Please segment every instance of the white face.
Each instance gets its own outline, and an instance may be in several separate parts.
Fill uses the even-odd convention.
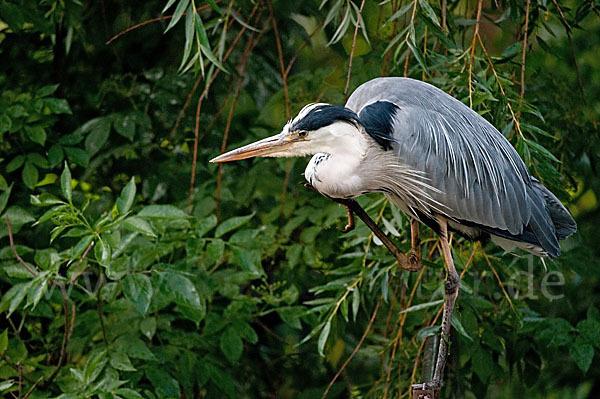
[[[211,162],[224,162],[249,158],[258,156],[263,157],[294,157],[310,155],[318,153],[343,153],[349,151],[363,153],[362,149],[366,146],[366,140],[357,127],[350,123],[343,121],[337,121],[312,131],[293,128],[316,107],[324,105],[320,103],[306,105],[296,117],[285,125],[281,133],[229,152],[213,159]]]

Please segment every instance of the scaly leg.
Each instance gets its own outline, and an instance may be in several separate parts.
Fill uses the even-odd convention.
[[[448,348],[449,336],[453,311],[458,295],[460,278],[455,268],[449,244],[447,228],[447,221],[442,218],[438,218],[440,225],[441,235],[440,240],[445,261],[447,268],[447,274],[445,284],[445,299],[441,330],[441,336],[433,382],[436,386],[441,386],[443,369],[444,369]]]
[[[424,398],[428,395],[433,399],[437,397],[437,393],[442,385],[442,376],[447,356],[450,330],[453,312],[458,294],[460,278],[455,268],[448,240],[447,223],[445,219],[441,217],[437,219],[440,226],[440,241],[447,270],[447,274],[445,282],[445,299],[442,319],[441,334],[437,359],[432,383],[418,384],[413,385],[413,398],[417,398],[420,396]]]
[[[415,219],[411,219],[411,253],[410,257],[412,263],[417,264],[422,264],[421,259],[420,233],[419,221]]]

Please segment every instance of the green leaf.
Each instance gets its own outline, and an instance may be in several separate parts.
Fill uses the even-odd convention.
[[[206,248],[206,254],[209,259],[214,263],[218,262],[223,256],[225,247],[225,243],[219,239],[217,239],[210,242],[209,243]]]
[[[401,311],[399,314],[408,313],[418,311],[427,308],[443,304],[444,300],[440,298],[440,300],[433,301],[416,305],[414,305]]]
[[[19,155],[15,157],[6,165],[6,173],[10,173],[16,170],[22,166],[25,161],[25,156],[21,155]]]
[[[91,131],[85,140],[85,147],[90,157],[96,154],[103,146],[107,141],[109,137],[111,127],[109,118],[97,118],[87,123],[94,121]]]
[[[14,285],[4,294],[0,303],[0,312],[3,312],[8,309],[8,313],[7,316],[9,316],[13,313],[23,300],[27,294],[33,280],[25,283],[19,283]]]
[[[320,334],[318,340],[318,351],[321,356],[324,356],[324,349],[330,332],[331,324],[331,320],[328,320]]]
[[[430,5],[427,0],[419,0],[419,3],[426,16],[436,25],[441,28],[441,26],[437,18],[437,16],[435,12]]]
[[[138,216],[149,218],[174,219],[183,219],[188,218],[188,214],[182,210],[172,205],[150,205],[143,208],[138,214]]]
[[[190,0],[179,0],[179,2],[177,6],[170,22],[165,31],[165,33],[167,32],[177,23],[184,13],[190,2]]]
[[[119,197],[116,202],[117,208],[120,214],[124,214],[129,211],[133,203],[134,197],[135,199],[136,189],[135,180],[132,176],[129,182],[123,189]]]
[[[71,248],[71,255],[73,259],[78,258],[80,257],[91,244],[92,240],[93,242],[94,236],[90,235],[85,236],[79,240],[75,246]],[[82,231],[78,231],[74,234],[79,235],[83,232]]]
[[[411,40],[408,40],[407,43],[412,53],[424,72],[428,75],[429,75],[429,71],[426,64],[425,60],[419,49],[417,48]]]
[[[125,295],[135,306],[138,311],[141,315],[146,315],[147,312],[150,305],[153,293],[153,288],[149,277],[143,274],[128,274],[122,281],[123,291]]]
[[[131,141],[133,141],[135,134],[135,123],[134,119],[131,115],[125,114],[120,114],[115,117],[113,122],[113,126],[117,133]]]
[[[110,365],[114,368],[118,370],[129,371],[136,371],[131,362],[129,358],[124,352],[120,351],[111,352],[110,359]]]
[[[44,103],[50,110],[54,114],[70,114],[72,113],[68,103],[65,99],[51,98],[47,98],[49,99],[44,99]]]
[[[156,332],[157,324],[156,318],[154,317],[148,317],[141,321],[139,327],[140,331],[144,336],[150,340],[153,338]]]
[[[185,41],[183,54],[181,62],[179,68],[180,72],[188,60],[191,53],[194,41],[194,18],[196,18],[195,10],[193,4],[190,4],[187,13],[185,21]]]
[[[170,8],[177,0],[169,0],[161,12],[162,13],[164,14],[166,10]]]
[[[55,84],[53,85],[48,85],[44,86],[37,90],[36,95],[38,97],[46,97],[53,94],[57,89],[59,85],[60,84]]]
[[[595,346],[600,350],[600,322],[594,319],[590,319],[588,316],[588,319],[580,321],[577,325],[577,330],[584,341],[590,344]]]
[[[542,155],[547,158],[555,162],[559,163],[560,161],[549,151],[544,147],[533,140],[525,139],[525,140],[529,146],[533,148],[534,150]]]
[[[131,216],[123,221],[122,226],[126,229],[130,231],[136,232],[152,237],[157,237],[151,225],[146,220],[136,216]]]
[[[255,278],[259,278],[266,275],[262,266],[261,261],[261,252],[257,250],[250,250],[236,246],[232,246],[232,251],[234,255],[234,259],[235,263],[239,265],[246,271],[250,272]]]
[[[10,183],[12,184],[0,195],[0,215],[3,212],[8,202],[14,183]],[[0,221],[0,223],[5,223],[5,221]]]
[[[98,240],[94,248],[94,252],[95,258],[101,266],[108,266],[111,259],[111,247],[103,240]]]
[[[64,154],[63,147],[59,144],[55,144],[50,147],[50,148],[48,152],[48,161],[51,167],[53,167],[59,164],[64,158]]]
[[[214,228],[217,224],[217,219],[215,215],[210,215],[202,220],[196,228],[196,233],[199,238],[204,236],[207,232]]]
[[[90,355],[87,360],[83,373],[83,381],[85,385],[90,384],[95,381],[102,371],[108,362],[107,354],[106,350],[97,350]]]
[[[8,329],[5,329],[0,336],[0,354],[4,354],[8,346]]]
[[[494,361],[489,351],[480,346],[478,348],[472,356],[472,369],[483,383],[486,383],[491,375],[493,374],[494,368]]]
[[[282,320],[287,324],[293,328],[297,329],[301,329],[302,325],[300,319],[305,313],[305,308],[298,306],[292,307],[286,307],[278,308],[277,312]]]
[[[161,272],[160,290],[165,296],[175,303],[181,305],[197,309],[201,309],[205,307],[204,301],[200,297],[199,293],[193,283],[186,277],[178,273],[172,272]]]
[[[0,115],[0,134],[10,131],[12,127],[12,121],[8,115],[4,114]]]
[[[27,161],[22,171],[22,178],[24,183],[29,189],[33,190],[38,182],[39,174],[37,169],[31,162]]]
[[[145,372],[146,376],[154,388],[154,393],[160,398],[177,398],[181,397],[179,384],[176,379],[171,376],[165,369],[155,366],[153,366],[146,369]]]
[[[119,337],[115,343],[115,348],[126,353],[130,359],[131,358],[145,360],[156,360],[156,358],[152,352],[148,348],[145,343],[141,339],[136,336],[128,335],[124,335]]]
[[[220,342],[220,346],[221,350],[225,356],[232,364],[236,364],[239,360],[243,352],[243,343],[241,337],[233,326],[229,326],[225,330],[221,336]]]
[[[575,362],[582,372],[586,374],[592,362],[594,355],[594,350],[592,346],[581,339],[577,338],[574,343],[570,346],[569,353],[571,357]]]
[[[42,146],[45,144],[46,138],[47,136],[45,131],[43,127],[39,125],[35,125],[33,126],[25,126],[25,131],[26,135],[30,138],[30,140]]]
[[[129,388],[120,388],[116,390],[116,394],[124,398],[125,399],[143,399],[143,396],[134,390]]]
[[[233,322],[233,326],[237,332],[243,339],[252,344],[256,344],[258,341],[258,336],[255,330],[246,322]]]
[[[77,164],[84,167],[87,167],[89,163],[89,156],[87,152],[79,148],[75,147],[63,147],[65,153],[68,160]]]
[[[360,294],[358,286],[357,286],[353,288],[352,300],[352,304],[353,318],[355,322],[359,311],[360,301]]]
[[[468,339],[468,340],[473,341],[473,340],[464,328],[455,313],[454,315],[453,313],[451,323],[454,328],[463,336]]]
[[[46,292],[46,290],[51,278],[50,271],[44,271],[46,272],[39,273],[37,277],[33,280],[30,287],[28,291],[28,295],[27,306],[31,306],[32,309],[35,308],[41,299],[42,295]]]
[[[252,214],[245,216],[234,217],[227,220],[220,224],[217,228],[215,235],[215,237],[220,237],[229,232],[243,225],[249,221],[255,214],[254,211]]]
[[[12,379],[8,379],[0,383],[0,391],[5,391],[12,387],[15,383],[16,382]]]

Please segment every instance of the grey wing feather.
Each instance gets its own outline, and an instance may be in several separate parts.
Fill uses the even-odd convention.
[[[431,186],[437,188],[440,192],[432,192],[430,197],[448,207],[447,215],[453,218],[519,235],[530,222],[533,216],[544,218],[540,213],[544,212],[543,204],[534,204],[537,196],[532,194],[532,184],[526,167],[510,143],[486,120],[457,100],[435,87],[426,83],[406,78],[379,78],[366,83],[355,91],[345,105],[357,113],[365,106],[376,101],[390,101],[398,107],[395,117],[393,149],[403,163],[419,171],[425,172]],[[558,246],[556,238],[547,237],[549,247]],[[550,235],[554,231],[550,225]],[[537,226],[541,229],[548,226]]]

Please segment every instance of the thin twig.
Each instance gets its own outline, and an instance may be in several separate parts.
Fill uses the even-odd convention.
[[[309,35],[302,45],[299,46],[294,55],[290,60],[285,70],[285,75],[288,76],[291,69],[301,52],[308,44],[314,35],[323,27],[324,21],[322,21]]]
[[[447,4],[447,0],[442,0],[441,3],[441,28],[442,32],[446,32]]]
[[[346,83],[344,93],[344,99],[347,100],[351,73],[352,71],[352,67],[353,59],[358,32],[361,21],[362,11],[366,0],[362,0],[358,13],[357,17],[357,21],[353,37],[350,56],[348,69]]]
[[[475,53],[476,46],[476,41],[479,35],[480,17],[481,19],[482,4],[483,0],[479,0],[477,9],[476,20],[471,47],[469,62],[468,76],[469,90],[469,105],[472,109],[472,94],[473,90],[472,83],[472,71]]]
[[[521,67],[521,89],[520,94],[518,115],[520,115],[520,109],[523,101],[525,90],[525,81],[526,59],[527,42],[528,36],[529,22],[530,0],[526,0],[526,7],[525,22],[523,39]]]
[[[70,330],[71,332],[69,314],[67,300],[67,293],[64,284],[58,282],[58,285],[61,291],[63,307],[63,311],[65,316],[65,321],[63,338],[58,362],[49,378],[45,381],[44,385],[48,386],[54,379],[63,365],[66,354],[66,347],[70,337]],[[74,316],[73,321],[74,323]]]
[[[10,246],[11,250],[17,261],[27,269],[32,276],[36,277],[37,275],[36,271],[33,270],[18,254],[14,243],[12,226],[10,222],[8,213],[6,213],[5,217],[8,231]]]
[[[410,53],[410,48],[407,46],[408,47],[406,51],[407,53],[405,61],[404,66],[403,76],[406,77],[408,72],[408,68],[410,56],[411,52]],[[410,25],[414,25],[414,19],[416,14],[416,10],[418,1],[415,0],[413,6],[410,22]],[[405,41],[408,41],[410,34],[410,29],[409,29],[406,34]]]
[[[561,17],[562,22],[565,26],[567,35],[569,41],[569,45],[571,54],[575,68],[577,79],[578,85],[582,99],[585,105],[589,107],[589,105],[586,98],[585,93],[577,60],[575,53],[574,46],[571,34],[572,28],[567,21],[565,16],[557,1],[558,0],[553,0],[553,4],[554,3]],[[596,120],[592,115],[592,121],[595,127],[596,125]]]
[[[14,364],[4,353],[0,353],[0,358],[5,362],[12,368],[16,371],[18,372],[18,365]],[[30,383],[34,383],[34,380],[25,373],[23,373],[23,377],[29,381]]]
[[[22,397],[22,366],[20,362],[18,364],[17,362],[18,370],[18,398],[21,399]]]
[[[266,28],[269,21],[267,20],[259,33],[255,36],[255,32],[252,33],[248,41],[240,60],[238,64],[238,70],[239,76],[232,103],[228,117],[221,145],[221,155],[225,152],[228,140],[228,137],[238,97],[243,83],[243,79],[248,61],[254,49],[266,31]],[[223,163],[220,162],[217,175],[217,185],[215,197],[215,210],[218,222],[220,219],[220,199],[222,180]],[[261,14],[260,13],[258,17],[259,19]]]
[[[23,399],[27,399],[33,392],[34,390],[39,384],[43,379],[43,375],[38,378],[38,379],[30,388],[23,397]]]
[[[176,121],[170,133],[169,137],[169,141],[172,141],[177,130],[190,103],[192,98],[196,91],[200,83],[204,77],[201,73],[197,78],[194,84],[192,89],[186,98],[186,100],[182,108],[178,114]],[[236,45],[246,29],[244,25],[238,34],[234,39],[228,50],[223,57],[221,61],[223,63],[226,61],[234,47]],[[249,22],[257,8],[256,4],[249,17],[248,22]],[[229,29],[233,23],[233,19],[228,23],[227,29]],[[220,69],[218,69],[213,76],[214,79],[218,73],[219,73]],[[209,83],[209,87],[212,83],[212,79]]]
[[[197,154],[199,139],[199,129],[200,113],[203,101],[206,97],[212,85],[221,71],[220,69],[216,69],[211,79],[208,83],[198,99],[195,118],[194,141],[192,168],[190,180],[190,188],[187,208],[187,212],[190,214],[194,189],[197,159]],[[233,41],[223,58],[222,62],[225,62],[241,38],[246,29],[244,25]],[[257,2],[254,7],[248,20],[248,23],[257,9],[260,2]],[[259,20],[262,13],[261,11],[256,19]],[[198,76],[197,83],[198,83],[202,76]],[[180,115],[184,112],[183,108]]]
[[[490,57],[482,41],[480,36],[478,36],[478,39],[483,52],[491,68],[502,94],[506,98],[507,106],[511,114],[511,116],[514,122],[516,132],[522,137],[524,136],[520,128],[519,120],[515,114],[511,105],[508,97],[505,91],[497,73]]]
[[[567,29],[567,33],[570,33],[572,29],[568,22],[567,21],[557,1],[558,0],[553,0],[553,2],[555,5],[561,17],[563,23]]]
[[[408,313],[404,313],[399,316],[398,331],[394,339],[392,351],[389,362],[390,362],[387,373],[386,378],[386,383],[384,391],[384,398],[387,398],[389,388],[389,384],[391,377],[391,369],[392,371],[391,363],[395,357],[398,347],[402,339],[403,333],[403,329]],[[425,270],[426,269],[422,268],[416,280],[406,305],[405,308],[410,307],[415,296],[416,290],[419,285]]]
[[[361,338],[351,354],[350,354],[341,367],[330,382],[327,388],[324,392],[322,398],[325,399],[328,393],[337,379],[345,369],[349,363],[355,356],[362,345],[365,339],[374,323],[377,314],[380,306],[384,296],[380,296],[379,300],[376,305],[369,322]]]
[[[83,261],[86,257],[88,253],[95,244],[96,243],[92,240],[84,252],[74,270],[77,270]],[[70,285],[74,283],[85,271],[89,267],[88,263],[77,275],[73,275],[68,284]]]
[[[481,248],[480,247],[480,251],[483,255],[485,259],[497,280],[501,289],[503,292],[514,314],[518,316],[518,314],[508,293],[505,288],[503,283],[499,275],[493,266],[485,251]]]
[[[277,22],[274,13],[271,1],[267,0],[267,3],[274,32],[279,61],[281,70],[285,104],[286,116],[287,121],[291,118],[291,110],[289,92],[287,71],[284,64],[283,53]],[[287,189],[291,173],[292,165],[292,160],[288,159],[286,163],[286,173],[283,184],[281,199],[281,216],[284,212],[287,194]]]
[[[105,43],[107,45],[111,44],[112,42],[125,34],[148,24],[164,20],[172,19],[173,15],[168,15],[166,16],[158,17],[147,20],[132,26],[120,32],[114,36]],[[196,8],[196,12],[202,11],[211,7],[207,4]],[[220,0],[215,0],[216,3],[220,2]],[[184,16],[188,13],[184,13],[183,16]]]
[[[191,102],[191,100],[203,78],[201,73],[197,78],[190,93],[189,93],[183,106],[179,113],[175,123],[170,133],[169,140],[173,140],[175,133],[177,130],[185,113],[186,110]],[[243,26],[238,33],[232,42],[232,43],[223,57],[221,61],[223,63],[225,62],[247,28]],[[247,22],[249,22],[252,17],[258,6],[258,1],[257,3],[251,12],[248,18]],[[209,81],[208,88],[212,83],[212,82],[216,76],[220,71],[218,68],[213,76],[213,80]],[[227,27],[228,30],[233,23],[233,18]]]

